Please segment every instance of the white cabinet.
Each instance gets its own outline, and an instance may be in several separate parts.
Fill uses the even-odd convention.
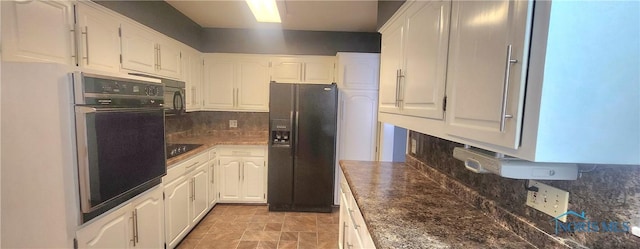
[[[278,56],[271,58],[271,81],[274,81],[284,83],[314,83],[329,84],[334,82],[335,60],[335,56]]]
[[[208,196],[207,192],[209,187],[209,175],[208,177],[209,170],[209,166],[207,162],[198,166],[191,175],[190,180],[192,185],[191,192],[191,203],[192,201],[190,216],[193,224],[196,224],[200,219],[204,217],[209,206],[208,201]]]
[[[119,34],[120,22],[117,18],[109,13],[96,8],[87,3],[79,2],[76,7],[77,23],[77,37],[78,63],[80,67],[110,72],[119,72],[120,68],[120,38]]]
[[[127,22],[122,22],[122,68],[129,70],[178,79],[181,77],[181,50],[179,45],[175,42],[156,34],[151,30],[139,25]]]
[[[217,177],[218,173],[217,174],[218,167],[217,165],[218,161],[216,149],[212,149],[209,153],[209,155],[210,161],[208,162],[209,172],[209,182],[208,187],[209,185],[208,194],[209,198],[208,199],[210,209],[212,207],[217,203],[218,199],[218,181]]]
[[[360,90],[378,90],[380,63],[380,53],[361,53],[339,52],[337,54],[337,73],[336,82],[339,89]]]
[[[510,148],[518,148],[520,131],[519,122],[523,113],[521,109],[524,97],[525,79],[521,76],[526,75],[527,66],[523,62],[529,51],[525,30],[527,30],[529,2],[523,1],[507,1],[473,2],[453,1],[448,78],[448,99],[449,105],[447,123],[447,132],[452,135],[485,142]],[[478,17],[489,11],[502,10],[503,16],[491,20],[479,19]]]
[[[186,100],[186,111],[196,111],[201,109],[203,103],[202,99],[203,65],[203,60],[201,54],[197,51],[193,49],[185,48],[184,47],[184,51],[182,61],[182,66],[183,78],[185,82]]]
[[[340,216],[339,220],[340,224],[339,233],[339,247],[345,249],[376,249],[375,245],[364,221],[363,217],[347,183],[341,170],[340,172],[340,183],[341,189],[340,196],[341,200],[340,211]]]
[[[103,216],[97,218],[77,231],[76,236],[78,244],[78,248],[160,248],[164,246],[164,232],[162,187],[158,187],[137,197],[131,202]]]
[[[266,148],[263,146],[250,146],[228,147],[218,147],[218,162],[219,202],[232,203],[266,203],[266,187],[267,171],[265,154]]]
[[[9,61],[44,62],[58,63],[71,65],[77,63],[73,59],[75,52],[73,48],[74,33],[71,31],[74,29],[73,18],[73,7],[71,3],[67,1],[2,1],[2,60]]]
[[[385,112],[436,119],[443,119],[443,104],[444,100],[449,28],[450,1],[435,1],[433,2],[411,2],[411,7],[393,21],[382,33],[382,46],[380,82],[380,111]]]
[[[167,245],[171,248],[179,243],[182,238],[189,232],[191,221],[189,217],[190,191],[191,185],[186,176],[182,176],[172,181],[164,184],[165,198],[165,213],[166,239]]]
[[[269,64],[268,57],[259,55],[227,54],[207,54],[204,61],[205,67],[204,71],[205,75],[204,86],[204,109],[211,110],[228,110],[251,111],[268,111],[269,83]]]

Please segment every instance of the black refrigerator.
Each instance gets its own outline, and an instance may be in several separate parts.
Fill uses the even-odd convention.
[[[337,107],[338,93],[336,84],[295,84],[270,82],[270,129],[268,183],[268,202],[270,211],[292,211],[331,212],[333,201],[334,175],[337,120]]]

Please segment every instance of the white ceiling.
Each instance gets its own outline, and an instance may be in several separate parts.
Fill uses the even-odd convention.
[[[297,0],[277,0],[282,22],[281,24],[265,23],[257,23],[249,8],[244,0],[210,0],[206,1],[172,0],[164,0],[204,28],[279,28],[291,30],[334,31],[369,32],[375,32],[377,19],[377,0],[342,1],[332,0],[317,1]]]

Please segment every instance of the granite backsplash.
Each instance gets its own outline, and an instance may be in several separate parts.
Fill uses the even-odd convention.
[[[417,153],[409,153],[406,163],[412,163],[435,170],[451,178],[478,193],[482,198],[477,198],[461,195],[469,203],[485,211],[488,215],[526,239],[539,241],[536,245],[543,248],[548,247],[543,241],[550,240],[564,241],[569,247],[608,248],[640,248],[640,239],[628,233],[598,232],[580,232],[572,233],[562,232],[555,236],[555,224],[552,217],[525,205],[526,198],[525,181],[506,178],[491,174],[477,174],[467,170],[462,162],[452,157],[453,148],[463,145],[416,132],[411,130],[409,142],[415,140]],[[546,184],[565,190],[569,192],[569,210],[580,212],[584,211],[589,221],[606,222],[616,221],[629,222],[634,225],[640,224],[640,166],[596,165],[580,165],[582,172],[578,180],[572,181],[540,181]],[[570,217],[568,221],[581,221],[574,218]],[[490,201],[492,205],[486,205]],[[488,201],[477,201],[481,199]],[[497,208],[492,207],[494,203]]]
[[[269,124],[269,112],[229,112],[203,111],[201,112],[189,112],[181,115],[167,116],[165,120],[165,134],[167,137],[176,136],[184,136],[191,137],[195,136],[216,135],[221,133],[238,136],[264,134],[265,138],[268,132]],[[233,128],[229,126],[229,120],[237,120],[237,127]]]

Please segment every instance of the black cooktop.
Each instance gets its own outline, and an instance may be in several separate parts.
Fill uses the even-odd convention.
[[[204,144],[166,144],[166,155],[167,159],[169,159],[174,157],[180,155],[197,148],[203,145]]]

